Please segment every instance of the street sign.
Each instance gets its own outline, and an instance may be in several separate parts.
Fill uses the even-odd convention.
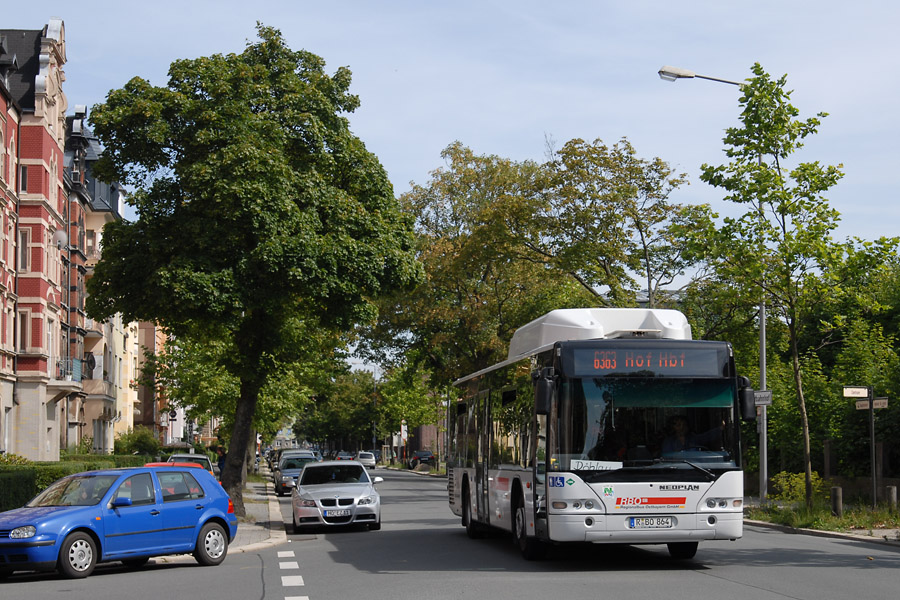
[[[877,409],[884,408],[888,408],[888,398],[885,397],[873,398],[873,408]],[[869,410],[869,400],[867,399],[865,400],[857,400],[855,404],[857,410]]]
[[[772,391],[768,390],[763,390],[761,391],[754,391],[755,403],[756,406],[767,406],[772,404],[773,396]]]
[[[843,386],[843,396],[849,398],[853,397],[860,398],[868,398],[868,387],[854,386]]]

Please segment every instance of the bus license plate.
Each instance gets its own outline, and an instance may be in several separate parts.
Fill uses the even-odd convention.
[[[325,517],[334,517],[349,516],[352,512],[348,509],[339,509],[335,510],[325,510]]]
[[[631,517],[630,520],[629,527],[633,529],[667,528],[671,528],[673,526],[672,521],[672,517],[667,516],[661,517]]]

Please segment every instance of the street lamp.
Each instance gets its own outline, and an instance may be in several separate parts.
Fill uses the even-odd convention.
[[[759,439],[760,449],[760,500],[764,501],[767,495],[767,407],[763,403],[760,407]],[[664,80],[673,82],[679,79],[689,79],[698,78],[743,87],[745,83],[697,74],[690,70],[669,66],[663,66],[658,72],[659,77]],[[760,300],[759,309],[760,328],[759,347],[760,391],[766,390],[766,313],[764,295]],[[760,219],[763,218],[762,206],[760,202]],[[760,166],[762,162],[761,154],[759,160]]]

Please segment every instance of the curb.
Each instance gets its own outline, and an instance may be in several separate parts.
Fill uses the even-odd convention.
[[[266,493],[268,501],[268,529],[269,537],[265,540],[240,546],[229,547],[229,552],[239,553],[250,552],[281,544],[287,542],[287,536],[281,511],[278,497],[274,495],[274,486],[270,483],[266,483]]]
[[[850,533],[802,528],[762,521],[744,519],[743,524],[779,531],[783,533],[807,535],[818,537],[823,537],[865,542],[895,547],[900,549],[900,540],[890,539],[886,537],[879,538],[871,535],[866,535]]]

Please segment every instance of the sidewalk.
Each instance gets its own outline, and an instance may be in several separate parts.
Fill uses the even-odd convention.
[[[237,532],[229,547],[229,553],[242,552],[252,552],[286,542],[287,538],[285,526],[278,499],[274,492],[274,487],[269,479],[271,475],[266,465],[262,461],[259,474],[268,480],[264,483],[248,483],[244,490],[243,499],[246,515],[239,520]]]
[[[795,527],[744,518],[743,525],[755,526],[779,531],[790,534],[799,534],[824,537],[838,538],[884,544],[900,548],[900,529],[883,529],[861,530],[857,532],[839,532]],[[758,506],[759,497],[744,497],[744,507]]]

